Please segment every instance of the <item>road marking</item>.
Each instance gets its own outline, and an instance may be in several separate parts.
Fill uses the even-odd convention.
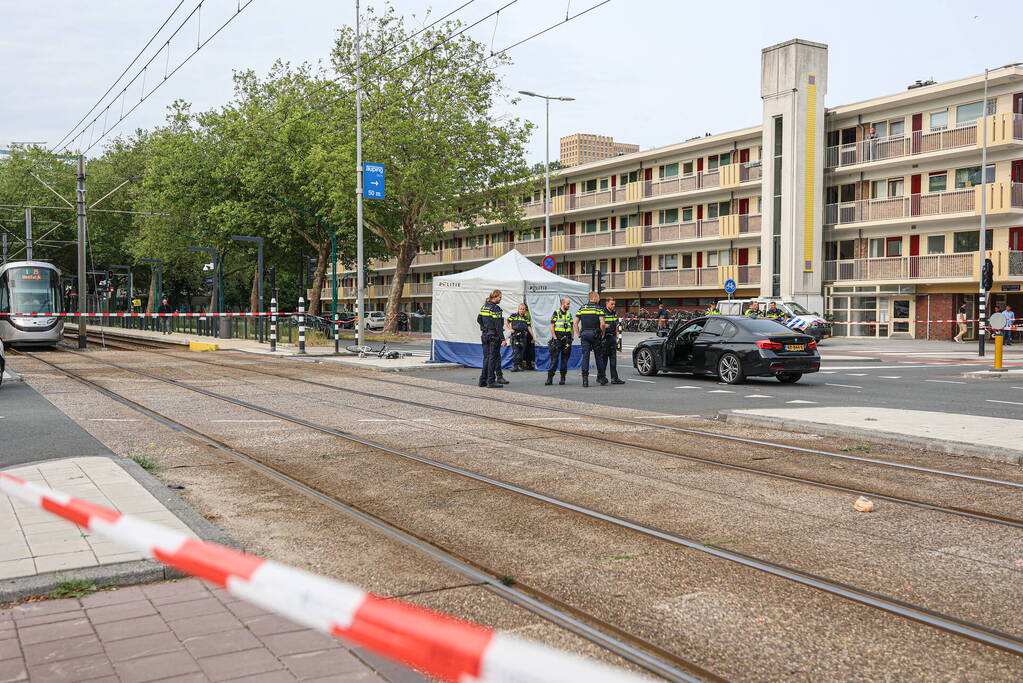
[[[987,401],[997,403],[1004,404],[1019,405],[1023,405],[1023,402],[1004,401],[988,399]]]
[[[846,373],[846,376],[852,376],[857,377],[866,376],[866,373]]]
[[[930,379],[928,380],[924,380],[925,382],[940,383],[966,384],[966,381],[960,381],[938,380],[934,380]]]
[[[1019,390],[1023,390],[1023,387],[1011,387],[1012,389]]]
[[[898,363],[900,364],[876,365],[863,365],[841,366],[834,366],[828,365],[822,366],[834,370],[842,370],[885,369],[924,368],[933,368],[936,364],[908,364]],[[940,366],[952,366],[952,364],[937,364]]]
[[[655,381],[626,378],[626,381],[640,382],[643,383],[656,383]]]
[[[748,395],[744,397],[747,398],[772,398],[772,396],[764,395]]]
[[[681,386],[676,386],[673,388],[678,389],[697,389],[700,387],[689,385],[679,385]]]
[[[901,376],[880,376],[880,378],[887,379],[901,379]]]
[[[357,421],[364,422],[428,422],[432,420],[425,418],[410,419],[396,418],[387,418],[385,419],[360,419]]]
[[[712,390],[707,393],[735,393],[734,391],[728,390]]]
[[[801,401],[797,399],[798,400],[792,401],[784,401],[787,403],[817,403],[817,401]]]
[[[127,418],[90,418],[89,421],[112,422],[135,422],[139,420]]]
[[[851,385],[837,384],[833,383],[826,383],[827,386],[841,387],[845,388],[849,388],[862,389],[862,387],[861,386]]]
[[[820,371],[820,374],[836,374],[835,371]]]
[[[262,420],[264,419],[218,419],[209,421],[213,423],[271,423],[280,422],[280,420],[274,419]]]

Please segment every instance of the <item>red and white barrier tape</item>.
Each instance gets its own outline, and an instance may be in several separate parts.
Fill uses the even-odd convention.
[[[600,682],[646,680],[619,670],[397,600],[377,596],[359,588],[212,543],[34,484],[0,471],[0,492],[84,527],[91,532],[225,589],[228,593],[314,629],[362,647],[437,678],[458,683],[478,681],[525,682],[581,681]]]

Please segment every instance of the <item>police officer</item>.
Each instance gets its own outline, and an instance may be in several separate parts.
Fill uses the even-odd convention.
[[[764,314],[759,307],[759,302],[752,300],[743,312],[743,316],[759,317]]]
[[[524,314],[530,333],[526,340],[526,345],[523,358],[523,369],[535,370],[535,336],[532,331],[532,323],[531,314],[526,304],[522,304],[525,310]]]
[[[560,359],[560,378],[559,385],[565,385],[571,346],[573,325],[571,313],[569,312],[570,302],[569,298],[562,298],[560,307],[553,313],[550,322],[551,338],[549,344],[550,365],[548,371],[548,375],[545,385],[552,385],[554,376],[558,368],[558,364]]]
[[[587,303],[577,311],[575,319],[575,329],[581,343],[582,359],[581,371],[582,375],[582,387],[588,387],[590,353],[593,352],[598,370],[598,382],[602,385],[607,385],[607,379],[603,375],[603,332],[606,326],[604,320],[605,310],[599,306],[599,295],[595,292],[590,292]]]
[[[502,298],[502,291],[494,289],[483,305],[477,318],[481,333],[481,342],[483,350],[483,359],[479,381],[479,387],[498,388],[509,382],[500,377],[500,347],[505,345],[504,332],[503,313],[499,305]]]
[[[769,319],[779,320],[784,317],[784,312],[777,308],[777,303],[772,301],[769,304],[767,309],[765,313],[765,317]]]
[[[611,378],[610,384],[624,384],[624,381],[619,378],[617,370],[617,362],[618,340],[620,332],[620,321],[617,315],[615,298],[608,298],[604,306],[604,321],[606,326],[604,332],[604,357],[599,361],[598,370],[598,382],[606,383],[607,374],[604,367],[609,365]],[[604,381],[600,382],[602,377]]]
[[[523,302],[518,308],[517,312],[509,316],[506,326],[511,333],[510,341],[513,351],[512,373],[528,369],[525,357],[528,343],[533,334],[530,325],[526,306]]]

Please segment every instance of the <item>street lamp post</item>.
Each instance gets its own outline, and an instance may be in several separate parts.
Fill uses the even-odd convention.
[[[549,96],[541,95],[531,91],[520,90],[519,93],[526,96],[540,98],[545,100],[546,117],[545,134],[545,195],[544,199],[545,207],[545,229],[544,256],[550,255],[551,250],[550,219],[551,208],[550,185],[549,122],[549,108],[550,100],[569,101],[574,101],[575,98],[563,96]]]
[[[982,104],[982,138],[981,179],[981,210],[979,244],[980,248],[978,273],[979,277],[978,312],[978,356],[985,357],[985,333],[987,293],[984,287],[984,268],[988,246],[986,236],[987,214],[987,146],[988,94],[989,72],[1020,66],[1023,62],[1009,63],[994,69],[984,69],[984,86]]]
[[[262,315],[263,311],[264,265],[264,257],[263,238],[259,237],[232,235],[231,239],[238,241],[253,242],[257,244],[257,312],[258,314],[256,328],[258,332],[258,338],[259,342],[263,342],[263,319]]]

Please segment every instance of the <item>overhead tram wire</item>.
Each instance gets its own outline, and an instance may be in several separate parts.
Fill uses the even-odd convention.
[[[62,143],[70,137],[78,127],[103,101],[106,97],[116,86],[160,34],[184,3],[186,0],[180,0],[171,12],[143,47],[103,94],[81,118],[52,148],[58,149]]]

